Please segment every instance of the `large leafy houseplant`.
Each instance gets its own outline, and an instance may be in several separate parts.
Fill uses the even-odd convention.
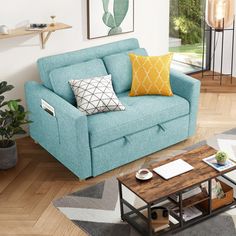
[[[6,81],[2,81],[0,84],[0,157],[0,169],[6,169],[13,166],[16,162],[17,156],[16,145],[13,139],[14,135],[26,134],[22,126],[31,122],[27,118],[27,113],[22,105],[20,105],[20,99],[6,101],[3,94],[15,88],[11,85],[8,85]],[[12,158],[14,159],[14,161],[8,160]]]
[[[14,141],[12,139],[14,135],[25,134],[25,132],[22,126],[29,123],[29,122],[26,117],[27,115],[27,111],[26,113],[23,106],[19,104],[20,100],[19,99],[15,100],[5,101],[4,102],[5,98],[3,95],[4,93],[9,91],[13,89],[14,88],[12,85],[8,85],[6,81],[2,81],[4,82],[0,82],[0,148],[6,148],[13,145]]]

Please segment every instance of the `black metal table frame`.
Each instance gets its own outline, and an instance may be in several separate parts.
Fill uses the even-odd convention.
[[[193,187],[197,186],[202,183],[208,182],[208,212],[200,216],[186,222],[184,222],[182,213],[183,205],[182,193],[187,189],[185,189],[175,193],[179,196],[179,204],[175,203],[179,208],[180,216],[176,215],[170,208],[170,215],[180,222],[177,224],[172,224],[170,221],[170,227],[166,229],[157,232],[153,232],[151,221],[151,207],[166,200],[174,201],[168,196],[159,199],[158,198],[154,201],[149,203],[143,200],[146,205],[143,206],[137,209],[133,206],[127,201],[123,198],[122,185],[123,185],[118,179],[119,193],[120,204],[121,220],[125,221],[135,228],[140,234],[147,236],[152,236],[163,235],[167,233],[180,231],[200,222],[209,218],[215,215],[223,212],[229,209],[236,207],[236,199],[229,205],[224,206],[218,209],[212,211],[212,179],[215,179],[215,177],[190,186]],[[134,213],[144,221],[146,222],[148,227],[146,230],[142,230],[136,222],[128,216]],[[236,188],[236,182],[231,179],[224,175],[218,176],[223,178],[231,182]],[[125,214],[124,211],[124,205],[130,209],[131,211]],[[140,212],[147,209],[148,217],[146,217]],[[129,189],[133,193],[140,198],[136,193]]]

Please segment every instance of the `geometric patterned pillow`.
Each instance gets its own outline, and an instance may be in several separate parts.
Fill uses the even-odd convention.
[[[77,104],[78,109],[83,113],[87,115],[104,112],[111,111],[121,111],[126,109],[119,100],[116,95],[113,89],[112,84],[111,75],[107,75],[105,76],[97,77],[89,79],[71,80],[69,82],[72,89],[76,98]]]
[[[132,66],[132,84],[130,94],[130,96],[157,95],[174,96],[171,88],[170,79],[170,66],[173,55],[172,53],[168,53],[168,54],[160,56],[141,56],[133,54],[129,54]]]

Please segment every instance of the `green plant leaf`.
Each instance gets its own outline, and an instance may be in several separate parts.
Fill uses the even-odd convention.
[[[10,125],[11,123],[12,125],[13,119],[12,117],[6,117],[4,121],[4,125],[5,127]]]
[[[114,18],[112,14],[108,12],[105,12],[102,19],[103,19],[104,24],[109,27],[111,28],[115,27],[115,22]]]
[[[1,105],[5,98],[4,96],[0,96],[0,105]]]
[[[114,27],[116,28],[112,28],[109,32],[108,35],[114,35],[122,33],[122,28],[120,27]]]
[[[0,95],[0,143],[9,143],[9,142],[15,134],[25,134],[25,130],[21,127],[26,124],[31,123],[31,121],[27,120],[26,117],[29,112],[25,111],[24,107],[18,103],[22,100],[19,99],[7,101],[4,101],[5,97]],[[14,88],[12,85],[8,85],[6,81],[2,81],[4,82],[0,82],[0,94],[1,94]]]
[[[109,0],[102,0],[103,4],[103,8],[105,12],[108,12]]]
[[[7,101],[3,102],[1,105],[0,103],[0,108],[8,104],[8,102]]]
[[[2,81],[1,83],[0,81],[0,89],[1,89],[7,86],[7,82],[6,81]]]
[[[202,0],[171,0],[170,3],[170,23],[169,21],[170,28],[170,37],[176,38],[180,38],[182,40],[182,44],[195,44],[202,43],[202,29],[203,9],[204,5]]]
[[[21,105],[19,105],[18,108],[19,112],[24,113],[24,109],[25,110],[23,106]]]
[[[6,81],[4,81],[0,83],[0,95],[4,93],[13,89],[14,87],[15,86],[9,85],[8,86]]]
[[[123,21],[126,16],[127,12],[128,12],[129,4],[129,0],[114,0],[113,10],[114,14],[115,23],[117,27],[119,27]]]
[[[22,129],[15,129],[14,134],[15,135],[21,135],[27,133]]]
[[[16,100],[12,100],[8,102],[8,106],[10,110],[15,111],[19,110],[18,109],[18,102]]]

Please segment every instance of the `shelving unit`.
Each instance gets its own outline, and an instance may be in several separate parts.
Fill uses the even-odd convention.
[[[6,35],[0,35],[0,40],[5,39],[13,38],[22,36],[39,35],[42,49],[44,49],[46,44],[52,33],[59,30],[63,30],[72,28],[72,26],[62,23],[56,23],[55,26],[49,26],[41,30],[28,30],[24,27],[15,29],[10,31],[10,33]]]
[[[145,205],[139,208],[136,208],[127,202],[125,199],[121,198],[121,203],[128,211],[122,213],[122,220],[127,222],[131,225],[143,235],[157,236],[165,234],[169,232],[178,232],[190,226],[205,220],[213,216],[223,212],[236,206],[236,199],[233,199],[233,202],[230,203],[217,208],[218,209],[213,209],[212,202],[213,201],[210,197],[211,193],[210,183],[208,189],[209,195],[205,192],[203,192],[187,199],[182,200],[182,192],[179,192],[180,202],[175,202],[172,198],[168,197],[154,203]],[[150,225],[150,219],[146,212],[144,215],[143,211],[147,212],[149,208],[155,206],[157,203],[161,205],[169,209],[169,215],[173,217],[178,223],[169,222],[169,227],[156,232],[154,232],[154,229],[150,231],[149,229]],[[192,206],[197,207],[203,214],[185,222],[182,214],[177,215],[173,209],[179,208],[181,213],[183,208],[191,207]],[[206,209],[201,207],[201,203],[207,201],[209,204]],[[161,204],[162,201],[164,202],[169,199],[169,204],[173,206],[168,208],[168,204],[162,205]],[[208,180],[209,184],[212,179]]]
[[[134,172],[118,177],[118,182],[120,202],[121,218],[135,228],[141,235],[150,236],[159,236],[168,233],[172,233],[180,231],[192,225],[196,224],[224,211],[236,207],[236,199],[234,198],[233,187],[222,180],[226,179],[225,174],[232,171],[236,170],[236,166],[224,171],[219,172],[202,161],[205,158],[215,154],[216,150],[206,145],[205,145],[166,160],[157,163],[150,166],[150,170],[174,160],[182,159],[187,162],[195,168],[193,170],[183,174],[167,180],[164,179],[158,175],[154,175],[152,179],[145,182],[137,180],[135,176],[137,172]],[[169,214],[171,217],[169,223],[165,229],[159,231],[153,224],[152,215],[152,209],[158,206],[163,206],[169,210]],[[222,199],[212,198],[212,180],[217,178],[220,182],[225,195]],[[127,194],[123,192],[124,187],[141,199],[142,205],[138,207],[128,202]],[[201,184],[208,187],[202,189],[201,192],[184,200],[183,198],[184,194],[193,188],[201,186]],[[186,219],[183,211],[190,207],[196,207],[196,214],[187,219]],[[231,181],[232,185],[236,187],[236,183]],[[169,204],[165,204],[166,200]],[[142,212],[148,212],[145,214]]]
[[[184,200],[182,202],[183,208],[188,207],[190,207],[200,203],[203,202],[207,201],[209,199],[209,195],[205,192],[201,192],[203,193],[200,193]],[[170,198],[168,199],[172,201],[176,204],[178,204],[178,202],[176,202],[172,199]]]

